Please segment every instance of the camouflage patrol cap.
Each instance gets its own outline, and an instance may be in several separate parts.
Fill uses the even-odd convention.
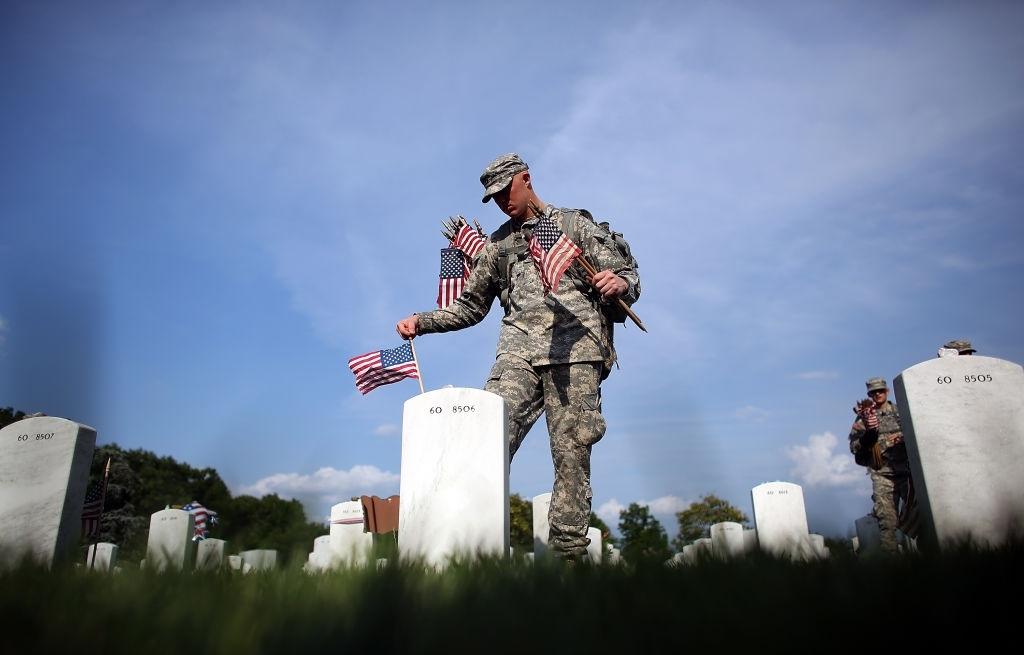
[[[528,170],[527,164],[515,153],[507,153],[496,158],[486,167],[480,177],[481,184],[486,188],[482,199],[483,203],[487,203],[491,196],[508,186],[514,176],[519,173]]]
[[[972,354],[976,352],[970,341],[964,340],[952,340],[943,345],[944,348],[957,350],[959,354],[963,355],[968,354]]]
[[[888,388],[885,379],[880,377],[877,377],[866,380],[866,385],[868,393],[878,390],[888,390]]]

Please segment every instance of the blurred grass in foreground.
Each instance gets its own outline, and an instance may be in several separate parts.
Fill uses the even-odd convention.
[[[656,563],[619,567],[562,566],[504,561],[457,564],[441,575],[409,566],[308,575],[297,569],[254,574],[161,574],[127,569],[116,575],[95,574],[79,569],[44,570],[26,566],[0,573],[0,612],[6,628],[0,638],[3,653],[87,652],[160,654],[165,653],[452,652],[519,653],[631,652],[717,650],[728,652],[869,652],[895,649],[916,652],[931,644],[948,646],[965,638],[976,648],[983,641],[1019,637],[1023,547],[1017,546],[979,553],[966,547],[952,552],[862,560],[843,557],[824,562],[794,563],[762,557],[672,569]]]

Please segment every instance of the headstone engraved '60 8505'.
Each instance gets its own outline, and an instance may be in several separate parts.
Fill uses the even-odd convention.
[[[968,537],[976,544],[995,546],[1024,534],[1024,369],[1018,364],[995,358],[979,356],[960,356],[932,359],[905,370],[893,381],[921,519],[920,538],[923,544],[942,547]]]
[[[36,417],[17,421],[0,430],[0,562],[12,562],[25,556],[48,566],[57,558],[73,555],[81,532],[81,515],[96,437],[95,429],[65,419],[53,417]]]
[[[453,556],[470,557],[481,554],[506,557],[509,551],[509,518],[508,455],[506,411],[502,397],[482,390],[463,388],[445,388],[413,397],[404,404],[401,468],[398,548],[401,559],[419,559],[440,568]]]
[[[188,571],[193,569],[195,558],[196,546],[192,539],[194,535],[194,516],[186,510],[168,508],[152,514],[148,538],[146,562],[148,567],[161,571],[168,569]]]
[[[329,566],[341,566],[346,567],[367,565],[373,549],[373,534],[364,531],[364,510],[361,501],[347,501],[333,505],[331,509],[329,542]]]
[[[760,548],[764,551],[777,556],[786,556],[792,558],[803,558],[806,554],[809,541],[809,532],[802,490],[798,484],[776,481],[764,483],[753,488],[751,492],[753,504],[754,519]]]
[[[534,557],[541,557],[546,554],[549,535],[549,515],[551,499],[551,492],[534,496],[532,503],[532,521],[534,540]]]

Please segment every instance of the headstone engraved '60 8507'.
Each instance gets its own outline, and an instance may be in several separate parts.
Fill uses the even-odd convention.
[[[470,557],[480,554],[507,557],[509,550],[509,517],[508,454],[506,414],[503,398],[483,390],[463,388],[445,388],[413,397],[404,404],[401,468],[398,548],[401,559],[419,559],[440,568],[453,556]]]
[[[893,381],[921,519],[920,541],[925,545],[944,546],[968,537],[976,544],[995,546],[1024,534],[1024,371],[1019,364],[980,355],[935,358],[905,370]]]
[[[776,481],[764,483],[753,488],[751,492],[753,504],[754,519],[760,548],[764,551],[777,556],[786,556],[792,558],[801,558],[806,555],[809,541],[809,532],[802,490],[798,484]]]
[[[546,554],[549,535],[549,515],[551,499],[551,493],[549,492],[534,497],[532,501],[532,520],[534,540],[534,557],[540,557]]]
[[[185,510],[168,508],[152,514],[148,538],[146,562],[148,567],[161,571],[168,569],[187,571],[194,569],[196,546],[192,539],[194,535],[194,516]]]
[[[48,566],[57,558],[72,555],[78,543],[81,529],[81,515],[96,437],[95,429],[65,419],[53,417],[36,417],[17,421],[0,430],[0,562],[12,562],[25,556]]]
[[[361,501],[347,501],[333,505],[331,509],[329,544],[328,565],[348,567],[366,565],[371,557],[373,546],[373,534],[364,531],[364,510]]]

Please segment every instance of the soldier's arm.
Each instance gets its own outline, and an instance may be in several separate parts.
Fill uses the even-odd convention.
[[[598,271],[609,270],[627,282],[627,288],[620,298],[628,305],[632,305],[639,298],[641,291],[639,274],[619,253],[611,239],[611,235],[583,216],[576,216],[577,232],[580,236],[582,243],[578,244],[583,251],[584,255],[588,258]]]
[[[417,314],[417,334],[440,333],[462,329],[479,323],[488,313],[497,292],[497,245],[489,244],[476,257],[469,277],[466,281],[463,293],[446,308]]]
[[[859,452],[862,446],[862,439],[866,431],[862,419],[857,418],[853,424],[849,436],[849,446],[851,453],[856,454]]]

